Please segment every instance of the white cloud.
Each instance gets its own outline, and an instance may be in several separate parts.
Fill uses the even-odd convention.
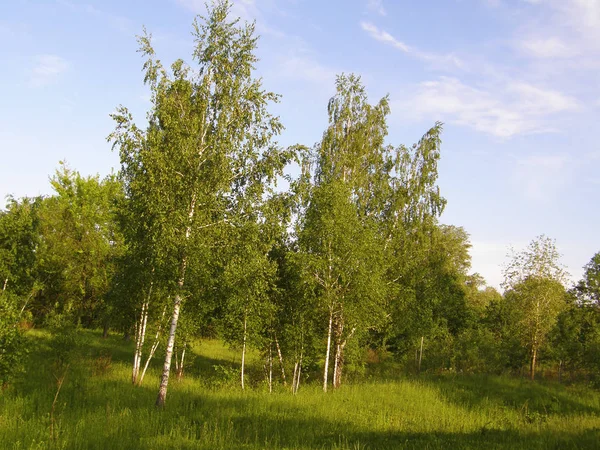
[[[516,106],[525,114],[533,116],[539,116],[568,111],[577,111],[580,107],[579,102],[573,98],[554,90],[540,88],[524,82],[512,82],[507,85],[507,92],[515,95],[517,101]]]
[[[585,33],[592,34],[597,37],[600,33],[600,2],[597,0],[554,0],[550,2],[555,8],[565,13],[571,26],[580,29]]]
[[[56,55],[41,55],[36,58],[36,66],[31,70],[29,84],[33,87],[41,87],[52,83],[63,73],[68,69],[69,65],[66,60]]]
[[[367,7],[369,10],[374,12],[382,16],[386,16],[388,14],[387,13],[383,5],[383,1],[381,0],[367,0]]]
[[[438,54],[421,51],[397,39],[392,35],[384,30],[380,29],[370,22],[361,22],[360,24],[362,29],[370,35],[373,39],[391,46],[412,57],[432,64],[436,66],[448,68],[448,66],[463,69],[464,65],[462,61],[459,58],[452,54]]]
[[[526,31],[529,43],[530,51],[548,57],[557,56],[561,57],[590,56],[590,53],[600,51],[600,0],[523,0],[533,5],[536,10],[533,16],[537,20],[531,20],[523,27]],[[552,30],[553,37],[547,37],[548,30]],[[545,20],[538,20],[541,16]],[[577,48],[577,52],[571,51]]]
[[[473,128],[478,131],[502,138],[508,138],[521,134],[554,131],[546,120],[550,114],[580,109],[576,100],[557,91],[544,89],[522,82],[511,82],[491,88],[480,88],[467,85],[455,78],[441,76],[438,80],[422,82],[418,87],[416,94],[400,108],[419,118],[437,119]]]
[[[575,56],[578,52],[567,45],[564,41],[557,37],[546,38],[538,37],[523,40],[517,43],[517,47],[524,53],[535,58],[567,58]]]
[[[286,36],[285,33],[269,25],[265,17],[264,11],[275,12],[280,15],[285,15],[275,4],[275,0],[232,0],[231,17],[234,18],[238,17],[244,21],[251,22],[256,20],[256,28],[258,32],[262,34],[275,36],[280,38]],[[180,5],[196,14],[206,14],[206,0],[174,0]]]
[[[410,53],[412,51],[409,46],[393,37],[392,35],[380,29],[371,23],[367,22],[361,22],[361,28],[369,34],[374,39],[391,45],[396,48],[406,53]]]
[[[304,80],[313,83],[326,85],[330,87],[333,83],[338,72],[331,68],[323,65],[311,57],[304,55],[293,55],[282,60],[279,67],[280,75],[288,78]]]

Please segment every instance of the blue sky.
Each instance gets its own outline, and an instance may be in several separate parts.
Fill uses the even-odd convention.
[[[334,89],[335,74],[343,72],[360,73],[373,101],[386,94],[391,96],[390,144],[412,144],[437,120],[445,122],[439,184],[449,204],[441,222],[464,226],[472,238],[473,271],[479,271],[492,285],[499,286],[508,245],[520,249],[540,233],[555,238],[573,280],[581,277],[581,268],[600,247],[600,201],[600,145],[594,131],[598,129],[600,99],[600,0],[236,0],[233,13],[256,23],[260,36],[258,70],[266,88],[282,95],[282,102],[274,108],[287,128],[279,141],[285,145],[299,142],[310,145],[317,141],[326,125],[326,104]],[[190,33],[193,15],[204,12],[204,0],[14,0],[0,3],[0,197],[50,194],[48,179],[62,159],[84,174],[107,174],[118,168],[118,159],[104,139],[114,127],[108,115],[119,104],[127,105],[141,121],[149,105],[135,39],[144,25],[152,32],[159,57],[166,63],[180,57],[190,62],[192,44]]]

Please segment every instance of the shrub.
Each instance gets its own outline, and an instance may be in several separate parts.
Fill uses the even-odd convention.
[[[16,305],[16,297],[7,292],[4,292],[0,294],[0,384],[3,389],[21,373],[23,369],[23,362],[27,349],[23,331],[19,324],[20,317]]]

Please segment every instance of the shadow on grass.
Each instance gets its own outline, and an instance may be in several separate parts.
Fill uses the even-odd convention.
[[[487,402],[516,410],[523,414],[556,415],[565,416],[583,414],[600,415],[600,398],[596,392],[590,391],[592,395],[584,398],[562,385],[541,381],[493,376],[423,376],[420,380],[436,389],[448,400],[460,406],[471,408],[478,407]]]
[[[285,392],[271,395],[255,391],[241,393],[237,387],[208,390],[200,386],[219,376],[209,370],[215,366],[227,367],[237,373],[237,364],[232,359],[203,356],[196,352],[187,375],[201,377],[202,383],[186,380],[178,384],[172,377],[165,410],[157,410],[154,406],[157,390],[157,376],[149,376],[144,387],[133,387],[127,379],[119,380],[107,373],[96,377],[74,370],[67,377],[56,407],[58,440],[52,444],[48,442],[48,416],[56,388],[46,375],[38,380],[34,371],[47,367],[50,353],[49,337],[40,336],[28,370],[33,371],[13,405],[10,398],[1,399],[2,413],[8,420],[0,420],[0,448],[28,448],[43,442],[58,448],[171,448],[175,449],[298,448],[314,449],[331,448],[369,449],[426,448],[512,448],[521,449],[554,448],[558,449],[597,448],[600,432],[596,429],[573,433],[529,426],[518,429],[485,428],[467,432],[416,432],[368,419],[373,412],[359,404],[341,404],[334,394],[315,397],[309,390],[294,397]],[[530,411],[555,414],[560,415],[583,414],[598,415],[597,399],[588,402],[554,386],[496,377],[423,377],[418,379],[439,391],[446,400],[468,408],[476,408],[488,402],[521,411],[526,401]],[[114,360],[128,363],[132,354],[132,343],[125,343],[116,336],[102,341],[91,331],[90,340],[82,339],[80,354],[93,358],[109,350]],[[350,419],[335,408],[353,408],[360,419]],[[12,423],[8,416],[19,416]]]
[[[337,419],[334,409],[329,417],[324,417],[308,404],[303,404],[291,396],[259,394],[194,392],[184,383],[171,385],[165,410],[158,410],[153,406],[156,390],[150,387],[140,388],[106,379],[87,392],[80,392],[72,386],[66,388],[63,398],[64,403],[60,410],[63,443],[66,448],[81,446],[88,448],[175,448],[183,449],[216,448],[232,449],[241,448],[299,448],[312,449],[335,448],[368,449],[427,448],[462,449],[487,448],[544,449],[549,448],[564,449],[597,448],[600,431],[595,429],[578,433],[554,432],[550,430],[504,430],[483,428],[474,432],[416,432],[390,429],[378,431],[344,420]],[[89,432],[82,436],[76,430],[82,426]]]

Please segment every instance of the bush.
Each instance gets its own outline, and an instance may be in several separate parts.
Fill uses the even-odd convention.
[[[0,384],[3,389],[21,373],[23,369],[23,363],[24,357],[27,352],[26,343],[22,329],[19,325],[19,312],[16,305],[16,297],[7,292],[4,292],[0,294]]]

